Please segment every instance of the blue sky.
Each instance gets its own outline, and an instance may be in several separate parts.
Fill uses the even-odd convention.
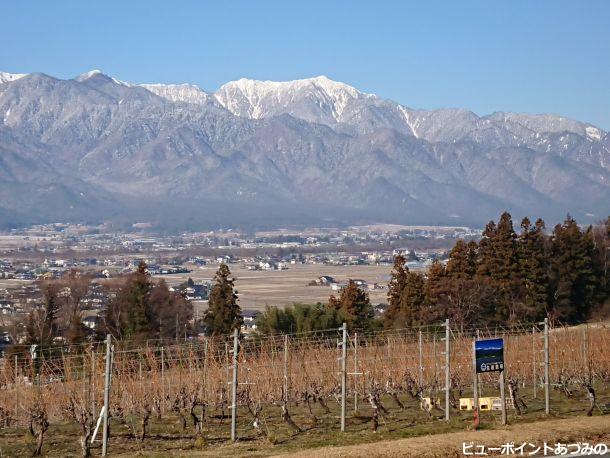
[[[2,3],[0,70],[17,73],[39,71],[66,79],[96,67],[122,80],[137,82],[190,82],[212,91],[223,83],[242,77],[282,80],[324,75],[415,108],[461,107],[483,115],[494,111],[545,112],[556,113],[593,123],[609,131],[610,127],[610,1],[396,1],[268,1],[260,0],[212,2],[200,1],[146,1],[71,1],[8,1]]]

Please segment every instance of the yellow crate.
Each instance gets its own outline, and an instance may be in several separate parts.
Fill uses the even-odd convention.
[[[460,398],[460,410],[473,410],[474,404],[474,399],[472,398]]]
[[[493,406],[494,400],[498,399],[499,401],[499,398],[493,397],[482,397],[480,398],[479,399],[479,407],[481,411],[491,411]]]
[[[435,402],[436,403],[432,404],[433,400],[429,397],[423,397],[420,402],[420,408],[428,410],[430,408],[434,405],[435,406],[439,406],[440,404],[440,398],[436,398]],[[429,407],[426,409],[426,404]]]
[[[497,410],[501,410],[501,402],[500,398],[496,397],[480,397],[479,400],[479,410],[484,411]],[[460,410],[473,410],[474,404],[474,398],[460,398]]]

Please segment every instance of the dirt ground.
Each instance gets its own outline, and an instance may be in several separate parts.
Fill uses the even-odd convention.
[[[251,271],[238,264],[228,265],[236,279],[235,283],[239,296],[239,302],[242,309],[263,310],[266,305],[273,306],[284,306],[296,303],[307,303],[326,302],[331,294],[338,294],[329,287],[306,286],[309,282],[323,275],[328,275],[339,281],[345,281],[349,279],[361,279],[367,282],[375,282],[381,285],[387,285],[392,266],[334,266],[318,264],[314,265],[290,265],[288,270],[278,271]],[[190,265],[194,272],[187,274],[164,275],[156,278],[163,278],[170,285],[181,283],[189,277],[196,281],[203,280],[212,280],[218,266],[206,266],[202,269]],[[386,301],[387,290],[382,289],[369,292],[371,302],[375,304]]]
[[[304,458],[322,457],[326,458],[341,457],[382,457],[386,458],[395,457],[462,457],[463,443],[479,445],[483,444],[489,447],[497,447],[510,442],[520,445],[524,442],[542,446],[545,441],[553,445],[557,442],[565,443],[588,442],[593,444],[606,443],[610,449],[610,416],[597,417],[582,417],[558,420],[551,420],[534,424],[517,424],[500,429],[490,430],[450,433],[343,447],[325,447],[282,455],[275,455],[279,457]],[[528,454],[533,449],[527,448],[524,455]],[[542,453],[534,456],[543,456]]]

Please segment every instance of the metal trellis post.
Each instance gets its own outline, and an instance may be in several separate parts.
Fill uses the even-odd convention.
[[[445,321],[445,420],[448,421],[450,420],[450,387],[451,383],[450,376],[450,323],[448,318]]]
[[[478,381],[478,377],[476,363],[476,337],[472,342],[473,374],[473,398],[474,402],[473,411],[475,418],[479,415],[479,404]],[[480,423],[480,418],[479,421]]]
[[[102,451],[102,456],[106,456],[107,454],[108,437],[109,429],[108,421],[109,415],[109,403],[110,387],[111,365],[111,335],[108,333],[106,340],[106,352],[105,375],[104,398],[103,430]]]
[[[535,334],[536,332],[536,328],[534,325],[532,328],[532,361],[533,383],[533,398],[536,399],[537,397],[537,381],[536,358],[536,338]]]
[[[419,330],[419,381],[421,393],[421,397],[423,397],[424,393],[423,392],[424,381],[423,370],[424,370],[423,365],[423,349],[422,332],[423,331]]]
[[[345,430],[346,400],[346,369],[347,347],[347,327],[346,323],[343,323],[342,328],[342,347],[341,370],[341,431],[344,432]]]
[[[288,373],[288,335],[285,335],[284,338],[284,401],[287,405],[289,399],[288,390],[289,390]]]
[[[231,409],[232,413],[231,424],[231,440],[234,442],[236,439],[236,430],[237,408],[237,387],[238,356],[237,358],[238,350],[238,329],[235,327],[233,335],[233,369],[232,392],[232,404]]]
[[[358,411],[358,400],[357,383],[357,379],[358,371],[357,364],[358,340],[357,334],[355,331],[354,336],[354,411]]]
[[[545,388],[545,412],[548,416],[550,413],[550,379],[549,372],[550,366],[549,335],[549,325],[548,318],[544,318],[544,366]]]

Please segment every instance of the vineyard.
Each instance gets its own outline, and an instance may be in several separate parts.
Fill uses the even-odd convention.
[[[500,337],[504,339],[505,371],[508,384],[509,422],[532,421],[544,417],[544,342],[542,328],[538,323],[504,328],[449,330],[449,359],[445,355],[447,330],[443,326],[414,328],[373,334],[350,332],[344,337],[341,329],[286,336],[204,338],[188,341],[150,341],[142,344],[126,341],[112,341],[109,362],[104,342],[79,346],[32,350],[22,347],[4,357],[0,371],[0,447],[7,456],[42,453],[49,455],[101,454],[102,425],[91,443],[104,401],[106,368],[110,369],[108,454],[163,450],[185,450],[220,451],[234,442],[247,445],[243,452],[263,447],[269,453],[323,444],[375,440],[375,434],[396,437],[470,428],[472,412],[459,411],[459,398],[473,395],[472,341],[476,338]],[[610,399],[610,327],[602,322],[572,327],[554,327],[548,332],[551,415],[601,415]],[[498,396],[498,375],[493,373],[480,376],[479,395]],[[445,422],[445,386],[448,362],[450,420]],[[481,424],[498,424],[498,413],[484,413]],[[587,396],[591,387],[597,392],[594,401]]]

